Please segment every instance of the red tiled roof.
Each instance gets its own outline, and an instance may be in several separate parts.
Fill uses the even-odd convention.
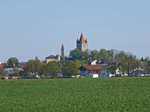
[[[90,70],[99,70],[105,66],[103,65],[89,65],[87,66],[83,66],[85,69]]]

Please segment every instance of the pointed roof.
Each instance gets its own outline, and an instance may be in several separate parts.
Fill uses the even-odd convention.
[[[64,49],[64,45],[62,43],[61,49]]]
[[[84,37],[82,33],[81,34],[80,41],[84,43],[85,43]]]

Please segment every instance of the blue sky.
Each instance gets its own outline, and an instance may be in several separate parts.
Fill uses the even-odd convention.
[[[36,57],[37,55],[43,61],[47,55],[53,54],[55,55],[60,54],[60,48],[62,43],[64,43],[65,49],[65,54],[68,55],[70,50],[74,49],[76,46],[76,41],[80,36],[83,31],[84,37],[88,39],[88,45],[91,50],[95,49],[100,50],[101,48],[122,50],[127,52],[131,52],[139,57],[143,57],[150,56],[149,46],[150,44],[150,0],[0,0],[0,40],[1,44],[0,51],[0,62],[6,61],[10,57],[17,57],[21,61],[27,61]]]

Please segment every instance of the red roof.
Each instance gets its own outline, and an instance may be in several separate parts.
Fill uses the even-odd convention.
[[[64,49],[64,45],[62,43],[61,49]]]
[[[85,41],[83,34],[81,33],[80,41],[84,43],[87,43],[87,38]]]
[[[87,66],[83,66],[85,69],[90,70],[99,70],[105,66],[103,65],[89,65]]]
[[[20,65],[20,68],[25,69],[27,67],[24,65]]]
[[[8,66],[8,63],[1,63],[0,66],[0,68],[5,68],[3,67]]]

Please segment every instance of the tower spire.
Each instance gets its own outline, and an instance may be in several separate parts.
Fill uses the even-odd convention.
[[[61,58],[64,58],[64,45],[62,43],[61,50]]]
[[[61,49],[64,49],[64,45],[62,43]]]
[[[83,33],[81,33],[80,40],[81,42],[85,43],[85,39],[84,38]]]

